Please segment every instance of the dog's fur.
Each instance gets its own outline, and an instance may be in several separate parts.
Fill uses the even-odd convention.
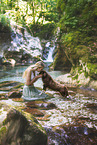
[[[42,74],[43,87],[43,91],[44,89],[46,92],[46,88],[47,88],[51,89],[55,91],[59,91],[62,96],[64,97],[68,96],[68,91],[66,87],[64,85],[57,82],[45,71],[43,70],[38,74]]]

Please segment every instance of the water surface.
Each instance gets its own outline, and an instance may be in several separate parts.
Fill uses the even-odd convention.
[[[55,97],[49,99],[48,101],[54,103],[57,107],[57,109],[46,110],[46,115],[48,116],[48,120],[47,121],[43,120],[39,120],[39,121],[42,125],[42,126],[46,128],[47,132],[49,132],[48,135],[52,134],[51,133],[50,129],[56,126],[62,125],[65,124],[66,126],[75,125],[74,129],[77,131],[75,132],[77,132],[79,128],[76,127],[76,123],[79,127],[80,125],[84,125],[87,127],[83,127],[83,132],[84,136],[88,135],[89,134],[88,129],[93,129],[93,128],[97,130],[97,93],[96,91],[88,90],[84,88],[72,88],[70,89],[69,90],[69,97],[66,99],[61,96],[56,92],[54,92],[50,90],[50,92],[53,92],[53,96]],[[28,66],[16,66],[13,68],[1,68],[0,73],[0,82],[9,81],[15,81],[25,83],[25,81],[22,77],[22,75],[25,70]],[[54,79],[60,75],[65,74],[65,72],[57,71],[48,71],[48,68],[45,68]],[[40,78],[35,84],[36,87],[38,87],[42,88],[42,81]],[[55,143],[55,145],[65,145],[63,144],[58,143],[57,138],[58,138],[56,133],[55,135],[55,139],[53,139]],[[2,94],[2,91],[1,92]]]

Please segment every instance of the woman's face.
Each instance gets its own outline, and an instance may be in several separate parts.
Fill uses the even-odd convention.
[[[43,67],[38,67],[37,70],[39,73],[42,69],[43,71]]]

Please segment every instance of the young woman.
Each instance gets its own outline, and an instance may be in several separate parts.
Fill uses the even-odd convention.
[[[44,93],[40,93],[42,92],[40,91],[34,87],[34,83],[40,78],[43,76],[39,74],[38,74],[42,69],[43,71],[44,66],[45,66],[43,62],[41,61],[40,61],[35,64],[28,67],[23,74],[23,78],[26,78],[26,82],[23,88],[23,94],[22,98],[25,100],[30,101],[32,100],[43,99],[47,97],[48,97],[48,95]]]

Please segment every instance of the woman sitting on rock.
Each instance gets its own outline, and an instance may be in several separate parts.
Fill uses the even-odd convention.
[[[22,98],[25,100],[29,101],[33,100],[42,99],[48,97],[48,95],[44,93],[40,93],[42,92],[40,91],[34,87],[34,83],[40,78],[42,78],[42,75],[41,74],[37,74],[42,70],[43,70],[44,66],[45,66],[43,62],[41,61],[40,61],[35,64],[28,67],[23,74],[23,78],[26,78],[26,82],[23,88],[23,94]]]

